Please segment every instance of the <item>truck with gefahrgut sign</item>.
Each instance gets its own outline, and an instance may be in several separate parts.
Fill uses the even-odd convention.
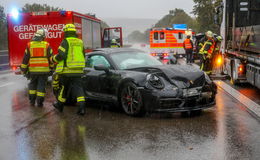
[[[25,48],[27,43],[31,40],[35,32],[39,29],[43,28],[47,30],[46,41],[50,42],[50,45],[53,50],[54,54],[56,54],[59,46],[63,38],[63,28],[65,24],[69,23],[73,23],[76,28],[78,37],[83,40],[85,51],[86,53],[91,51],[97,48],[109,47],[111,39],[115,37],[115,34],[117,34],[117,40],[120,44],[120,46],[123,46],[122,37],[122,27],[104,28],[101,27],[101,20],[93,16],[82,14],[72,11],[35,12],[25,13],[20,13],[17,11],[7,14],[8,30],[8,41],[9,63],[12,70],[16,70],[21,64],[24,53]]]

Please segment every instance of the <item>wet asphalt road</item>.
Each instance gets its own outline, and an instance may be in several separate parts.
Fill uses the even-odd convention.
[[[183,117],[178,114],[164,115],[166,114],[154,114],[139,118],[130,117],[120,112],[111,111],[104,109],[103,104],[94,104],[88,105],[88,112],[86,116],[80,117],[75,114],[77,108],[74,106],[66,107],[63,114],[58,113],[52,109],[51,103],[55,100],[52,95],[48,94],[46,99],[44,108],[30,107],[28,101],[25,77],[10,75],[0,75],[0,127],[0,160],[47,160],[51,159],[64,160],[139,160],[234,160],[260,160],[260,122],[246,111],[243,106],[221,89],[218,90],[216,106],[213,108],[205,110],[200,116],[190,117]]]

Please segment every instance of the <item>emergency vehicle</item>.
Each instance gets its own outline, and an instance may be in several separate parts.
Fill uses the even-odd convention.
[[[47,30],[46,41],[50,42],[50,45],[53,50],[54,54],[56,54],[59,46],[63,38],[63,28],[67,23],[71,23],[75,25],[79,38],[83,40],[84,44],[85,52],[89,52],[96,48],[109,47],[110,42],[112,38],[115,38],[112,33],[119,33],[117,40],[122,47],[122,27],[106,28],[101,28],[101,20],[94,17],[82,14],[72,11],[55,11],[53,12],[41,12],[21,13],[17,12],[11,13],[7,15],[8,27],[8,35],[9,57],[9,63],[12,70],[14,70],[21,65],[22,59],[24,55],[24,51],[27,43],[31,40],[35,32],[39,29],[43,28]]]
[[[150,52],[152,56],[157,56],[163,59],[164,58],[170,56],[168,55],[173,55],[176,57],[183,57],[185,53],[185,51],[183,48],[183,43],[186,38],[187,35],[191,35],[191,37],[193,37],[195,33],[191,30],[187,30],[187,28],[185,25],[181,25],[185,27],[176,27],[176,25],[175,24],[174,28],[155,28],[151,29],[150,34]]]

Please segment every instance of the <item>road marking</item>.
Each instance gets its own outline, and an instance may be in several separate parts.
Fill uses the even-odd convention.
[[[215,80],[214,82],[220,87],[223,89],[233,97],[236,99],[245,106],[253,113],[259,117],[260,117],[260,105],[256,103],[247,97],[242,94],[238,91],[233,88],[224,82],[219,80]]]
[[[3,87],[14,84],[13,82],[10,82],[3,85],[0,85],[0,88]]]
[[[7,52],[9,50],[0,50],[0,54],[2,52]]]
[[[5,55],[0,55],[0,57],[7,57],[9,55],[7,54],[3,54]]]
[[[4,63],[6,64],[0,64],[0,66],[5,66],[10,64],[8,63]]]

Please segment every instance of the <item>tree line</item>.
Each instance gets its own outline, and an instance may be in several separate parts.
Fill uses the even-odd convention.
[[[214,7],[221,5],[222,0],[193,0],[195,4],[193,7],[192,15],[193,13],[195,17],[192,17],[186,13],[183,9],[179,9],[175,8],[175,9],[168,12],[170,13],[166,15],[156,23],[153,27],[172,27],[172,24],[187,24],[189,28],[193,29],[196,33],[203,32],[208,30],[212,30],[213,32],[218,33],[220,28],[214,24]],[[7,32],[7,26],[6,15],[4,11],[4,7],[0,5],[0,31],[1,29],[0,38],[0,49],[8,49]],[[58,11],[64,9],[57,7],[53,7],[46,4],[35,4],[37,3],[30,4],[26,3],[22,8],[21,11],[24,12],[50,11]],[[145,32],[135,31],[130,34],[127,38],[129,42],[148,43],[149,41],[149,33],[150,29],[147,29]],[[103,27],[109,27],[105,22],[101,22]]]
[[[168,15],[166,15],[161,19],[153,26],[151,26],[151,28],[155,27],[160,28],[168,28],[166,27],[172,28],[173,23],[174,24],[187,24],[188,28],[190,28],[197,33],[202,33],[208,31],[206,30],[210,30],[218,34],[219,32],[219,26],[215,24],[214,23],[215,8],[221,4],[223,0],[193,0],[195,4],[193,7],[193,11],[191,13],[196,17],[192,17],[189,15],[182,9],[175,8],[174,10],[170,10]],[[149,43],[149,35],[150,29],[148,29],[144,32],[137,31],[133,31],[130,35],[129,33],[128,40],[129,42],[138,43]]]

